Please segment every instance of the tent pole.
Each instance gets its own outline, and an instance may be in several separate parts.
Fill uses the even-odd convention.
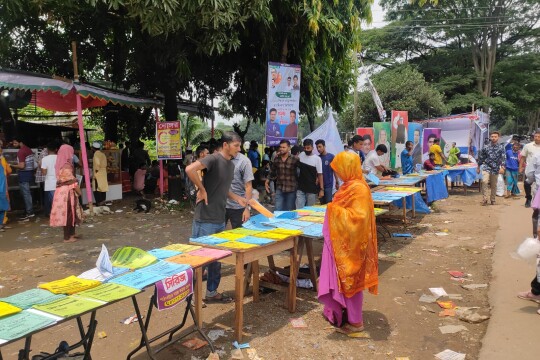
[[[85,135],[82,112],[82,105],[80,95],[75,88],[78,123],[80,143],[81,149],[81,153],[83,164],[83,173],[84,177],[88,203],[90,215],[93,216],[93,202],[92,193],[89,170],[87,154],[86,147],[86,142]],[[77,60],[77,56],[76,41],[71,41],[72,49],[72,57],[74,72],[74,82],[77,83],[79,82],[79,77]]]
[[[162,198],[164,191],[164,180],[163,161],[161,160],[159,160],[160,178],[160,195]],[[159,113],[157,108],[154,108],[155,112],[156,126],[159,121]]]

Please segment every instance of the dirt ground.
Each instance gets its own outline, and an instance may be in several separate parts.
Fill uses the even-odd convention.
[[[421,295],[431,295],[429,288],[443,287],[448,294],[455,294],[454,303],[462,307],[479,307],[480,314],[489,315],[488,289],[466,290],[461,285],[489,284],[494,240],[500,209],[515,200],[499,199],[496,206],[480,207],[481,195],[476,191],[469,191],[466,197],[461,190],[454,190],[448,199],[437,202],[431,215],[419,216],[408,226],[389,220],[381,222],[393,233],[411,232],[415,238],[392,238],[380,242],[380,295],[365,294],[364,319],[368,338],[349,338],[334,331],[321,315],[322,309],[315,292],[303,289],[298,290],[297,311],[294,315],[283,308],[284,294],[276,292],[262,295],[260,303],[254,304],[249,294],[245,300],[244,340],[264,359],[394,359],[399,356],[414,359],[432,359],[434,354],[447,349],[467,354],[467,359],[476,359],[489,321],[473,324],[451,317],[439,317],[440,307],[435,303],[419,302]],[[133,199],[129,198],[111,206],[115,214],[96,217],[82,225],[78,232],[84,236],[78,243],[63,244],[61,229],[50,228],[43,217],[29,223],[11,223],[12,228],[0,235],[0,298],[31,288],[41,283],[80,273],[94,266],[102,243],[107,246],[111,255],[117,248],[127,245],[150,249],[172,243],[186,243],[191,231],[191,213],[187,210],[146,214],[132,214]],[[123,359],[139,342],[140,335],[137,323],[125,325],[120,321],[134,314],[132,302],[128,299],[97,311],[98,331],[107,336],[95,338],[92,350],[93,359]],[[203,310],[205,330],[224,330],[223,335],[214,341],[221,359],[229,359],[232,348],[234,308],[233,304],[210,304]],[[32,356],[41,351],[52,352],[62,339],[74,344],[78,333],[74,320],[33,336]],[[177,343],[160,352],[157,359],[206,359],[209,353],[208,346],[192,352]],[[153,313],[150,334],[156,334],[177,322],[184,312],[181,305],[172,310]],[[234,294],[234,266],[224,264],[221,289]],[[20,341],[2,348],[4,358],[13,360],[24,343]],[[452,334],[442,334],[438,327],[446,325],[464,325],[466,330]],[[146,312],[151,292],[137,295],[142,310]],[[288,320],[302,316],[308,328],[293,328]],[[452,280],[447,271],[463,271],[467,276],[463,282]],[[287,253],[277,257],[278,264],[288,262]],[[133,359],[147,359],[145,352],[138,352]],[[321,243],[316,245],[316,254],[320,255]],[[266,261],[262,261],[261,273],[265,271]]]

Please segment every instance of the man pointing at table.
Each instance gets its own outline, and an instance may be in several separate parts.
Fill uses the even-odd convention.
[[[189,165],[186,169],[186,173],[189,178],[198,188],[195,211],[192,227],[192,238],[211,235],[225,230],[226,204],[228,197],[243,207],[247,206],[246,199],[237,195],[229,190],[233,179],[234,167],[232,160],[240,151],[241,139],[237,134],[230,132],[225,132],[219,142],[220,151],[214,153]],[[208,265],[206,302],[231,302],[232,298],[217,291],[221,278],[221,262],[215,262]],[[202,181],[197,174],[200,169],[204,174]]]

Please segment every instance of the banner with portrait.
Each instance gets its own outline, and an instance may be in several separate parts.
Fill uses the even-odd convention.
[[[372,127],[361,127],[356,129],[356,134],[362,136],[364,140],[363,143],[363,147],[362,152],[363,150],[364,155],[367,155],[370,151],[375,149],[374,130]]]
[[[423,146],[423,151],[422,162],[426,161],[429,157],[429,151],[430,147],[434,144],[434,139],[440,139],[441,137],[442,130],[439,128],[425,128],[423,131],[423,140],[422,138]]]
[[[416,123],[408,123],[408,140],[413,142],[413,168],[418,164],[423,164],[422,157],[422,136],[423,128],[422,124]]]
[[[392,110],[391,123],[392,123],[391,134],[392,149],[391,152],[391,167],[395,169],[401,168],[401,153],[405,148],[405,144],[408,139],[407,129],[408,129],[408,111],[400,111]]]
[[[298,131],[299,109],[301,74],[301,69],[300,65],[285,64],[269,62],[268,67],[267,92],[266,123],[266,129],[265,133],[267,146],[277,146],[282,139],[288,140],[293,144],[297,144]]]
[[[375,149],[379,145],[384,145],[387,151],[384,155],[380,156],[381,164],[390,169],[390,154],[391,148],[390,144],[391,122],[374,122],[373,125],[375,141]]]

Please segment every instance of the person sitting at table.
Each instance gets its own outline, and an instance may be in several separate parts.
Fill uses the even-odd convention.
[[[383,177],[383,173],[388,170],[382,163],[381,157],[387,153],[387,147],[383,144],[378,144],[375,150],[370,151],[366,157],[362,167],[363,167],[363,172],[368,174],[370,173],[382,179],[389,179],[392,177]]]
[[[330,323],[337,327],[338,332],[346,334],[363,331],[364,327],[362,310],[363,302],[363,290],[368,289],[371,294],[378,294],[378,271],[377,234],[375,221],[374,206],[369,187],[365,181],[360,166],[360,158],[355,154],[347,152],[339,152],[330,165],[337,175],[344,183],[335,194],[332,202],[328,204],[323,228],[324,242],[319,283],[318,299],[324,306],[323,315]]]
[[[424,165],[424,170],[428,171],[435,170],[435,166],[437,166],[435,163],[435,154],[431,152],[429,154],[429,159],[424,162],[423,167]]]

